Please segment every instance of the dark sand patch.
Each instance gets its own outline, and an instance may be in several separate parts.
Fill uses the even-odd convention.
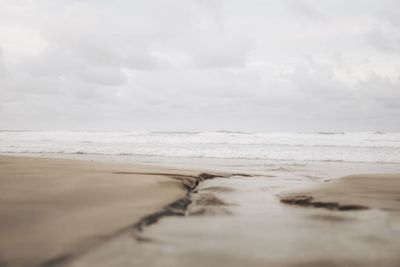
[[[195,205],[202,206],[222,206],[227,205],[226,203],[219,198],[214,195],[215,194],[206,193],[200,195],[202,196],[194,201]]]
[[[356,175],[348,176],[332,181],[323,184],[317,187],[292,193],[286,193],[279,195],[282,203],[319,208],[324,208],[332,210],[348,211],[355,210],[363,210],[371,208],[379,209],[394,212],[400,212],[400,206],[398,202],[400,191],[400,174],[370,174],[366,175]]]
[[[363,206],[361,205],[341,204],[337,202],[319,201],[314,200],[314,198],[310,196],[302,195],[294,195],[296,196],[292,196],[285,198],[281,198],[281,202],[288,204],[290,204],[302,206],[320,208],[324,208],[332,210],[348,211],[349,210],[360,210],[369,209],[369,207]]]
[[[215,206],[211,208],[209,207],[195,207],[191,209],[190,210],[188,213],[189,216],[202,216],[206,215],[210,216],[223,215],[230,215],[233,213],[227,209],[220,206]]]
[[[314,214],[309,216],[310,219],[322,221],[338,223],[336,222],[351,222],[356,220],[353,218],[348,217],[344,216],[329,214]]]

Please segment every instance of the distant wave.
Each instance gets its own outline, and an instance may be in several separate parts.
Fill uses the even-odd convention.
[[[41,131],[0,131],[0,153],[45,153],[86,154],[140,156],[180,157],[217,158],[295,160],[332,161],[371,162],[400,162],[400,133],[393,133],[377,134],[373,132],[353,132],[293,133],[249,133],[233,131],[201,132],[137,132],[95,132]]]
[[[249,132],[237,131],[230,131],[220,130],[215,132],[220,133],[236,134],[256,134],[254,133]]]
[[[198,134],[202,132],[190,131],[153,131],[149,133],[154,134],[179,134],[177,135],[182,134],[187,135],[194,134]]]
[[[317,132],[314,134],[325,135],[343,135],[346,133],[344,132]]]

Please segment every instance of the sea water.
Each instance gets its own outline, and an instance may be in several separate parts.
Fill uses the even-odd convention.
[[[330,161],[384,163],[400,163],[400,133],[366,132],[339,132],[299,133],[252,133],[219,131],[213,132],[90,132],[64,131],[0,131],[0,153],[30,153],[53,154],[80,154],[103,155],[148,156],[181,158],[250,159],[296,161]]]

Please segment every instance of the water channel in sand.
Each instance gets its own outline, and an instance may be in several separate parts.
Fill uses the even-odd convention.
[[[70,264],[75,267],[94,266],[261,266],[398,266],[400,259],[398,255],[400,248],[400,226],[398,218],[379,210],[353,211],[334,211],[290,206],[280,203],[277,195],[285,191],[316,185],[341,176],[360,173],[400,173],[400,164],[382,164],[323,162],[288,162],[226,161],[206,160],[191,162],[187,160],[179,165],[222,171],[251,174],[251,177],[235,176],[204,181],[191,195],[192,202],[187,211],[187,217],[164,217],[159,223],[149,226],[142,232],[122,235],[104,244]],[[158,161],[153,158],[147,163],[154,164]],[[171,166],[171,161],[163,163]]]

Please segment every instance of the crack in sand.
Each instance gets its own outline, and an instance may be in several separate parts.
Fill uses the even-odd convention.
[[[152,173],[130,172],[113,172],[114,174],[149,175],[155,175],[166,176],[180,180],[187,191],[186,197],[177,200],[169,204],[160,210],[147,216],[146,216],[134,224],[117,230],[109,235],[101,236],[101,241],[89,247],[84,250],[74,254],[68,253],[63,254],[36,265],[36,267],[48,267],[61,266],[69,263],[75,260],[81,256],[101,245],[105,242],[118,236],[133,230],[137,232],[142,232],[144,228],[156,223],[164,217],[171,216],[184,216],[188,206],[192,201],[190,194],[198,187],[199,183],[205,180],[221,177],[228,177],[232,174],[220,174],[200,173],[198,176],[169,173]],[[145,239],[138,235],[137,236],[134,231],[134,238],[140,242],[148,242],[152,240]],[[0,261],[0,267],[7,267]]]
[[[315,201],[313,197],[304,195],[295,195],[297,196],[293,196],[281,199],[281,202],[287,204],[303,206],[308,207],[321,208],[325,208],[331,210],[347,211],[356,210],[364,210],[369,209],[369,207],[360,205],[356,205],[346,204],[344,205],[337,202],[333,202]]]

